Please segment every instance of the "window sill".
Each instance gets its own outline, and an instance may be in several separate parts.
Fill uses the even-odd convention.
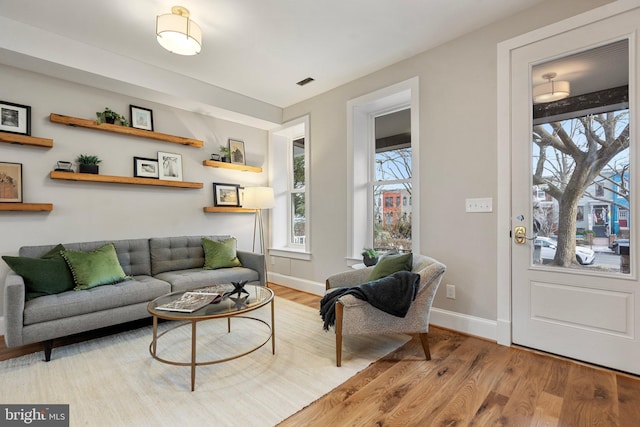
[[[311,253],[307,252],[303,250],[298,250],[291,248],[269,248],[269,255],[273,256],[310,261],[312,256]]]

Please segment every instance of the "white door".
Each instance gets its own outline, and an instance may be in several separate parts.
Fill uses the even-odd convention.
[[[637,33],[640,23],[640,8],[512,50],[511,62],[512,234],[512,343],[521,345],[640,375],[640,299],[637,256],[637,178],[638,62],[639,56]],[[597,107],[574,118],[571,108],[554,110],[547,104],[536,104],[536,115],[553,114],[551,118],[534,119],[533,86],[540,83],[540,74],[556,73],[555,88],[561,87],[558,81],[575,81],[570,90],[578,94],[587,83],[579,81],[601,54],[607,56],[609,47],[618,48],[622,45],[628,51],[627,62],[606,65],[620,65],[628,76],[628,111],[623,102],[611,108]],[[619,256],[607,248],[614,232],[627,239],[631,257]],[[604,76],[598,89],[619,77],[617,70]],[[515,238],[516,227],[524,227],[524,241]],[[626,142],[630,148],[617,150],[614,145]],[[625,134],[627,124],[630,131],[628,139]]]

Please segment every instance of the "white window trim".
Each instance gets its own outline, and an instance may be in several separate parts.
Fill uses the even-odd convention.
[[[269,164],[271,165],[269,173],[269,180],[274,189],[275,205],[271,212],[270,218],[271,244],[269,251],[270,255],[299,259],[311,260],[311,201],[309,196],[310,192],[310,147],[309,116],[307,115],[288,122],[277,128],[270,131],[269,136]],[[305,138],[305,218],[306,222],[305,229],[306,233],[304,245],[297,245],[292,243],[292,227],[290,214],[292,210],[291,199],[293,156],[292,141],[301,137]],[[277,172],[284,168],[277,167],[283,163],[283,158],[287,162],[286,175]]]
[[[370,178],[373,174],[373,161],[369,161],[375,154],[375,117],[409,107],[411,112],[412,164],[412,251],[420,254],[420,220],[419,185],[420,181],[419,152],[419,79],[415,77],[410,79],[348,101],[347,106],[347,160],[351,170],[348,176],[348,216],[347,223],[349,239],[347,247],[347,264],[352,265],[361,261],[361,252],[363,247],[371,247],[373,242],[373,198],[370,192]]]

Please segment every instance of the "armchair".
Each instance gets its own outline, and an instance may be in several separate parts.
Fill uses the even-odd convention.
[[[336,302],[336,317],[335,322],[336,344],[336,365],[341,367],[342,353],[342,336],[357,335],[390,334],[394,333],[419,334],[422,346],[427,360],[431,359],[428,340],[429,317],[433,299],[446,269],[445,265],[432,258],[423,255],[413,254],[413,272],[420,275],[420,282],[418,293],[407,314],[403,319],[386,313],[374,307],[367,302],[350,295],[342,295]],[[326,279],[326,291],[345,286],[354,286],[367,282],[373,266],[362,269],[347,271],[335,274]]]

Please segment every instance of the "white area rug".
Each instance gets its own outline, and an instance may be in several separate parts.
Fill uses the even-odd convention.
[[[276,355],[271,354],[271,343],[244,357],[219,364],[197,367],[195,392],[190,392],[190,367],[168,365],[152,359],[148,351],[151,335],[151,326],[106,337],[54,349],[51,362],[45,363],[41,352],[6,361],[0,363],[0,402],[4,404],[70,404],[70,426],[272,426],[321,397],[373,362],[408,341],[409,336],[346,337],[343,349],[343,367],[335,367],[335,334],[322,330],[322,322],[317,310],[276,297],[275,306]],[[227,322],[223,320],[205,321],[198,324],[198,360],[209,360],[230,355],[229,349],[248,348],[252,342],[262,342],[268,334],[266,326],[258,322],[242,319],[232,319],[232,334],[226,334]],[[178,328],[161,338],[158,345],[158,356],[183,361],[190,361],[190,326]],[[254,312],[255,317],[269,319],[270,309],[266,307]],[[172,324],[163,322],[158,329],[165,330]]]

